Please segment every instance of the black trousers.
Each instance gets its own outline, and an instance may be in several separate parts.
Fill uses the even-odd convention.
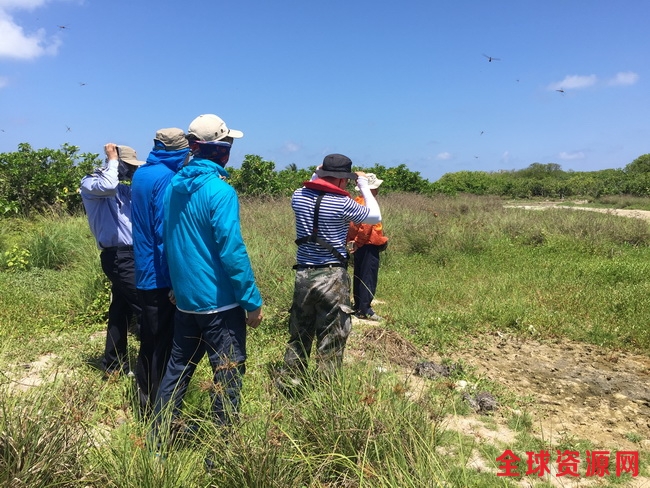
[[[174,319],[176,308],[168,299],[169,288],[159,288],[161,289],[143,290],[138,289],[138,294],[142,308],[141,341],[135,373],[140,403],[140,411],[143,416],[149,414],[154,404],[156,396],[170,356],[173,339],[174,327]]]
[[[127,335],[130,322],[134,314],[140,322],[141,308],[138,298],[135,283],[135,269],[133,253],[133,249],[103,250],[100,255],[102,268],[111,283],[111,301],[108,314],[108,323],[106,341],[103,363],[103,369],[109,373],[118,371],[128,373],[129,367],[127,345]]]
[[[367,244],[355,250],[354,257],[354,265],[353,288],[354,308],[355,312],[361,314],[370,316],[374,314],[371,305],[373,299],[376,291],[378,276],[380,257],[380,247],[371,244]]]

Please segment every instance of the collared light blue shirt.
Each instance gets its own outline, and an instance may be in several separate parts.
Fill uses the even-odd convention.
[[[119,160],[109,160],[105,166],[84,177],[81,182],[80,192],[87,216],[90,228],[96,240],[98,248],[102,250],[107,248],[119,246],[128,246],[133,245],[131,215],[131,187],[119,182],[118,175]]]

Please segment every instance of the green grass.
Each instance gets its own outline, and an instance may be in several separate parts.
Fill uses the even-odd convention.
[[[187,396],[186,420],[202,424],[202,436],[167,449],[164,459],[154,456],[145,444],[148,427],[134,419],[133,386],[128,378],[106,383],[89,363],[101,356],[109,294],[99,264],[98,253],[83,216],[0,221],[0,471],[7,486],[164,486],[307,486],[399,487],[441,486],[515,486],[515,482],[470,467],[467,460],[478,454],[493,468],[504,448],[445,431],[445,417],[450,414],[470,414],[467,406],[447,381],[429,381],[420,395],[411,397],[406,379],[393,369],[381,374],[376,367],[387,359],[375,355],[369,341],[364,361],[348,357],[341,376],[328,383],[319,381],[298,400],[289,401],[274,391],[267,367],[281,359],[286,342],[288,313],[293,289],[294,222],[288,198],[241,201],[242,230],[265,303],[263,326],[249,332],[249,357],[244,387],[241,425],[226,441],[209,421],[208,395],[200,385],[211,377],[207,363],[202,362]],[[499,331],[523,337],[582,341],[645,354],[649,346],[650,234],[647,222],[597,213],[551,210],[536,212],[503,207],[501,199],[488,197],[434,197],[393,194],[379,197],[390,247],[382,254],[376,309],[386,320],[382,327],[415,345],[423,354],[433,350],[453,361],[453,351],[485,333]],[[571,438],[540,440],[531,433],[531,418],[526,412],[510,416],[508,426],[518,434],[512,449],[519,453],[563,446],[585,451],[589,440]],[[46,357],[50,359],[48,377],[40,387],[23,391],[19,384],[31,362]],[[458,378],[495,393],[502,404],[515,405],[508,391],[465,366]],[[202,470],[203,456],[220,451],[216,468],[210,475]],[[138,342],[131,340],[131,355],[135,357]],[[495,419],[485,418],[486,423],[498,429]]]

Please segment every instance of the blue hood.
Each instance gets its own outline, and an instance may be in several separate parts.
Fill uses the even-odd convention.
[[[171,184],[174,191],[186,194],[191,194],[213,179],[229,178],[229,174],[222,166],[210,160],[199,158],[192,158],[187,165],[182,168],[172,180]]]
[[[146,160],[146,163],[151,164],[163,164],[175,173],[177,173],[182,168],[187,156],[189,153],[189,148],[173,151],[168,151],[162,148],[155,146],[150,153]]]

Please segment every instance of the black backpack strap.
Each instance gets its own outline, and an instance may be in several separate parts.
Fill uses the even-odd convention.
[[[348,259],[341,254],[335,247],[328,242],[318,236],[318,225],[320,208],[322,200],[325,194],[324,192],[320,192],[316,200],[314,214],[313,226],[311,235],[305,236],[299,239],[296,239],[295,244],[300,245],[306,243],[315,243],[327,249],[347,268],[348,263]]]

